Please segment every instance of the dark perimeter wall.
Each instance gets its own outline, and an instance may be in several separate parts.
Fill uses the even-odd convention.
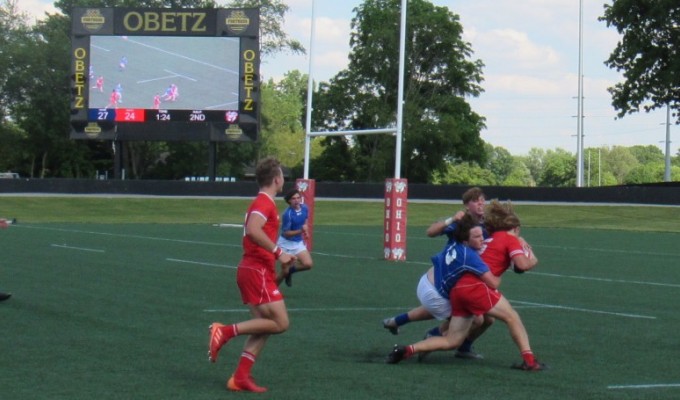
[[[198,182],[176,181],[120,180],[40,179],[0,179],[0,194],[76,194],[188,196],[252,197],[257,191],[255,182]],[[680,182],[654,184],[579,188],[537,188],[490,186],[481,186],[488,199],[497,198],[503,200],[540,202],[601,203],[627,203],[673,205],[680,205]],[[384,184],[316,182],[316,198],[341,198],[384,199]],[[408,199],[459,201],[463,192],[471,186],[410,184],[408,190]],[[286,187],[292,186],[293,182],[288,182]]]

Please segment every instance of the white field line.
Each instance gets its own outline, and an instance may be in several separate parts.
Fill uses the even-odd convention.
[[[606,388],[610,389],[644,389],[667,388],[680,388],[680,383],[673,383],[669,384],[650,384],[628,385],[611,385]]]
[[[87,231],[72,229],[55,228],[45,227],[39,227],[23,225],[15,225],[18,227],[33,229],[49,230],[61,232],[66,232],[91,235],[97,235],[111,237],[152,240],[179,243],[226,247],[236,247],[241,248],[241,244],[232,244],[220,242],[210,242],[179,239],[172,239],[148,236],[123,234],[118,234],[102,232]]]
[[[606,315],[610,315],[622,317],[644,319],[655,319],[658,317],[636,314],[614,312],[581,308],[565,306],[530,302],[515,300],[510,300],[511,303],[517,303],[526,305],[546,308],[580,312],[587,313],[601,314]]]
[[[189,260],[184,260],[172,258],[166,258],[166,261],[189,264],[205,266],[224,268],[233,269],[237,269],[237,266],[226,265],[222,264],[209,263],[205,262],[201,262]]]
[[[103,253],[106,251],[104,250],[79,247],[64,245],[55,244],[51,244],[51,247],[55,247],[60,248],[74,250],[92,252],[96,252]]]
[[[412,306],[405,306],[403,307],[346,307],[324,308],[288,308],[288,312],[352,312],[375,311],[385,311],[404,310],[412,308]],[[237,309],[207,309],[203,312],[210,313],[234,313],[249,312],[249,309],[239,308]]]
[[[674,284],[653,282],[641,281],[635,281],[615,279],[605,278],[601,278],[582,276],[574,276],[558,274],[539,272],[535,272],[531,271],[530,273],[533,275],[547,276],[551,277],[564,278],[585,280],[605,282],[644,285],[666,287],[680,288],[680,284]]]

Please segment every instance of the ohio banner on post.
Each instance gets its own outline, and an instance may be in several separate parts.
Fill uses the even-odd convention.
[[[406,261],[407,199],[407,179],[394,179],[387,179],[385,183],[385,207],[384,230],[384,259],[394,261]]]
[[[260,106],[259,8],[218,9],[74,8],[72,13],[71,138],[77,139],[185,141],[258,141]]]

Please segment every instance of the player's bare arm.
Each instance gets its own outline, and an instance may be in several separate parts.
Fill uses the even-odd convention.
[[[486,272],[480,276],[480,279],[488,286],[494,289],[496,289],[500,286],[501,278],[496,276],[492,273],[489,271]]]

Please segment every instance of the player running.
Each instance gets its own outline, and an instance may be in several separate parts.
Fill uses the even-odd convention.
[[[104,84],[104,77],[102,76],[100,76],[96,79],[95,86],[92,87],[92,89],[97,89],[98,91],[103,93],[104,89],[103,90]]]
[[[113,89],[110,95],[108,104],[107,104],[105,108],[118,108],[119,98],[120,94],[114,89]]]
[[[279,226],[279,217],[274,198],[283,189],[284,179],[280,162],[273,158],[266,158],[260,162],[256,168],[256,178],[260,191],[248,209],[244,226],[244,233],[242,244],[244,252],[237,269],[237,282],[243,302],[249,306],[252,319],[228,325],[215,322],[210,326],[209,349],[209,361],[216,362],[221,347],[234,337],[240,335],[248,335],[235,372],[228,380],[227,389],[234,391],[264,392],[268,390],[256,384],[251,375],[251,370],[270,335],[283,333],[289,328],[289,320],[286,305],[276,282],[276,260],[287,266],[296,261],[295,257],[284,252],[275,242]]]
[[[308,232],[307,222],[309,214],[307,205],[302,203],[302,198],[299,190],[294,188],[285,195],[284,199],[289,205],[282,215],[282,222],[281,233],[276,244],[288,253],[296,256],[298,262],[287,269],[282,269],[282,275],[276,279],[280,283],[283,279],[288,287],[292,286],[292,275],[297,272],[309,270],[312,268],[313,264],[312,258],[306,246],[305,242]]]
[[[160,94],[156,93],[154,97],[153,98],[153,104],[152,108],[155,109],[160,109],[161,99]]]

